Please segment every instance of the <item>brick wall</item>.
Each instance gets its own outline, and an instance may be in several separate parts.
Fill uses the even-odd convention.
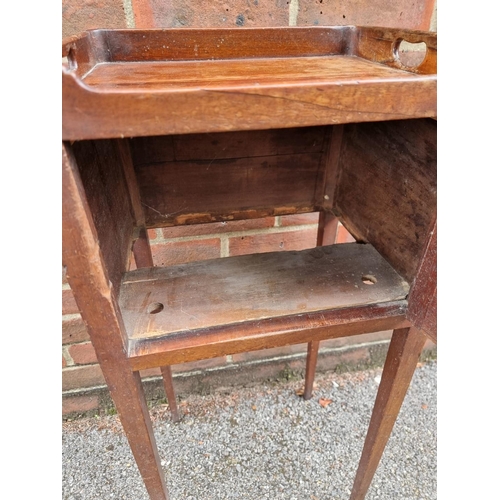
[[[355,2],[348,0],[244,0],[203,2],[186,0],[62,0],[63,37],[93,28],[174,27],[209,27],[313,25],[335,25],[356,24],[436,30],[436,9],[433,0],[420,1],[404,0],[362,0]],[[309,214],[149,230],[154,263],[161,266],[249,253],[306,249],[315,246],[318,218],[316,214]],[[108,402],[104,380],[89,338],[63,271],[62,286],[62,369],[63,415],[94,411]],[[307,345],[304,344],[219,358],[172,367],[177,392],[200,390],[200,384],[228,383],[223,373],[230,374],[232,383],[245,382],[252,378],[266,378],[288,370],[303,370]],[[381,360],[391,332],[379,333],[321,342],[318,370],[347,365],[364,366]],[[154,382],[159,376],[159,369],[142,372],[143,380]],[[341,227],[338,238],[339,243],[353,240],[346,230]],[[158,395],[158,384],[152,384]]]

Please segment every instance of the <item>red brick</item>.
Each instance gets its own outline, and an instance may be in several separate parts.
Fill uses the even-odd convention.
[[[364,334],[351,336],[332,339],[321,341],[320,346],[320,351],[324,348],[338,348],[346,346],[358,345],[364,343],[375,342],[379,342],[385,340],[390,340],[392,336],[392,331],[383,331],[381,332],[370,333]]]
[[[289,226],[311,224],[317,224],[319,219],[319,212],[315,212],[311,213],[281,216],[281,226]]]
[[[87,365],[83,366],[66,368],[62,370],[62,389],[63,391],[96,386],[105,384],[105,380],[99,365],[95,364],[96,365]]]
[[[334,353],[324,356],[319,356],[317,364],[317,372],[324,371],[330,371],[340,364],[354,367],[357,365],[371,362],[370,361],[370,353],[368,347],[362,348],[355,348],[346,352]]]
[[[141,370],[139,371],[141,378],[145,378],[152,377],[161,376],[161,373],[160,368],[149,368],[151,369]]]
[[[72,314],[79,313],[79,310],[74,298],[72,290],[68,289],[64,289],[66,290],[62,290],[62,314]]]
[[[235,237],[229,239],[229,255],[242,255],[247,254],[291,250],[299,250],[316,247],[317,230],[313,229],[276,233],[272,233]]]
[[[300,353],[307,353],[307,344],[297,344],[295,345],[285,346],[236,354],[235,353],[232,357],[234,363],[242,363],[250,361],[261,360],[284,356]]]
[[[298,26],[317,25],[357,25],[393,27],[428,30],[430,26],[434,4],[434,0],[428,0],[416,2],[412,0],[362,0],[355,2],[351,0],[339,0],[334,2],[330,0],[316,0],[307,2],[300,0],[297,22]]]
[[[103,28],[126,28],[126,21],[122,0],[84,0],[62,0],[62,35],[65,37],[90,29]]]
[[[69,320],[62,320],[62,344],[66,344],[80,342],[88,340],[90,338],[84,323],[81,317],[73,318]]]
[[[224,356],[220,357],[202,360],[185,363],[174,365],[172,365],[172,372],[175,373],[189,372],[193,371],[202,370],[223,366],[227,364],[227,358]]]
[[[62,368],[64,368],[68,365],[67,364],[66,360],[64,356],[62,356]]]
[[[267,218],[252,219],[235,221],[201,224],[163,228],[162,230],[164,238],[174,238],[225,233],[239,231],[245,231],[253,229],[261,229],[274,227],[275,217],[265,217]]]
[[[203,360],[184,363],[174,365],[173,364],[171,368],[173,373],[183,373],[202,370],[222,366],[227,364],[227,360],[225,356],[222,357],[214,358]],[[140,370],[140,374],[141,378],[161,376],[160,368],[150,368],[152,369]]]
[[[262,0],[214,0],[202,3],[197,0],[185,0],[181,1],[165,0],[150,0],[156,26],[161,27],[234,27],[287,26],[289,17],[288,4],[287,0],[276,0],[269,2]]]
[[[77,364],[89,364],[96,363],[97,359],[95,351],[91,343],[87,341],[87,343],[73,345],[68,348],[69,353],[76,365]]]
[[[99,404],[99,400],[97,395],[89,395],[87,396],[69,396],[63,397],[62,404],[62,414],[67,415],[73,413],[81,413],[89,411],[98,409]]]
[[[62,285],[67,284],[67,268],[64,266],[62,266]]]
[[[177,242],[168,242],[151,246],[154,264],[157,266],[163,266],[172,265],[196,261],[216,258],[220,257],[220,240],[218,239],[208,239]]]
[[[339,224],[337,234],[337,238],[336,243],[344,243],[355,242],[355,240],[352,236],[342,224]]]
[[[149,240],[154,240],[158,237],[158,233],[156,229],[148,229],[147,232]]]

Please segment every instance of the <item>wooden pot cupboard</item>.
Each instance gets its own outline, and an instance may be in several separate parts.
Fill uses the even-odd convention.
[[[63,265],[151,500],[166,500],[168,494],[138,370],[160,367],[174,420],[178,418],[170,366],[179,363],[292,344],[308,343],[305,397],[310,398],[320,340],[387,330],[394,330],[350,500],[364,499],[394,424],[426,339],[436,340],[436,87],[437,35],[432,33],[381,28],[345,26],[341,27],[206,29],[94,30],[63,40],[63,129],[62,133],[63,231]],[[154,267],[146,229],[320,211],[316,249],[245,255],[164,267]],[[426,44],[416,64],[405,58],[401,43]],[[339,220],[356,239],[355,243],[333,245]],[[129,270],[132,254],[138,269]]]

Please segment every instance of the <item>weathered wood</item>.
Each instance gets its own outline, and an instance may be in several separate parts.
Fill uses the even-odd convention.
[[[432,120],[406,120],[379,123],[344,125],[344,136],[340,162],[341,171],[335,198],[335,211],[345,226],[357,240],[368,241],[387,259],[397,272],[410,282],[414,279],[425,248],[428,233],[436,216],[437,184],[436,174],[437,166],[437,150],[436,123]]]
[[[123,169],[129,195],[136,228],[132,247],[135,263],[137,268],[146,267],[151,267],[154,265],[148,236],[145,226],[145,218],[140,193],[134,168],[128,139],[116,140],[116,146]]]
[[[436,76],[434,66],[426,63],[415,72],[402,68],[387,49],[388,40],[393,44],[401,38],[420,39],[423,35],[401,30],[385,30],[380,40],[370,32],[351,27],[317,28],[295,28],[216,30],[153,30],[149,31],[99,30],[95,32],[94,66],[83,75],[70,67],[63,68],[63,140],[78,140],[91,138],[130,137],[170,134],[293,127],[436,116]],[[81,53],[86,49],[82,38],[65,42],[65,52],[74,52],[74,65],[79,66],[78,58],[91,59]],[[368,36],[370,45],[382,47],[369,54],[364,41]],[[428,33],[426,40],[430,47],[435,36]],[[107,51],[101,49],[105,42]]]
[[[121,63],[144,61],[193,61],[223,59],[258,58],[310,56],[329,54],[339,54],[345,51],[346,38],[351,34],[343,27],[324,27],[312,29],[300,28],[239,28],[207,29],[188,28],[161,30],[163,29],[135,30],[97,30],[105,39],[108,49],[108,60]]]
[[[129,354],[134,367],[139,370],[159,364],[171,364],[259,349],[386,329],[401,325],[406,309],[406,296],[409,287],[369,245],[347,244],[297,252],[275,253],[241,256],[163,268],[143,269],[126,274],[122,286],[120,304],[129,337]],[[378,281],[374,284],[363,283],[362,277],[372,276]]]
[[[141,92],[162,91],[187,91],[201,88],[209,90],[229,91],[258,86],[285,85],[289,82],[306,85],[324,85],[333,81],[341,84],[348,85],[355,81],[360,85],[371,80],[379,79],[383,81],[389,79],[400,79],[402,83],[416,80],[414,75],[381,65],[376,65],[363,59],[340,55],[330,56],[321,56],[309,57],[282,57],[222,60],[214,64],[204,64],[187,61],[170,62],[164,61],[152,63],[145,72],[144,62],[117,63],[111,62],[97,65],[83,78],[83,84],[96,91]],[[242,111],[233,108],[233,112],[243,115]]]
[[[137,166],[163,162],[235,159],[281,155],[290,155],[304,153],[322,153],[326,147],[324,140],[331,127],[318,126],[294,128],[216,133],[174,135],[147,137],[139,137],[130,139],[133,162]]]
[[[139,373],[133,372],[126,354],[127,338],[122,336],[125,330],[116,298],[116,291],[108,276],[105,259],[101,251],[97,230],[93,222],[90,207],[85,198],[84,187],[80,179],[74,157],[70,147],[66,144],[63,148],[62,178],[63,185],[63,262],[67,269],[67,278],[72,290],[91,339],[98,360],[130,445],[151,500],[168,500],[168,495]]]
[[[152,163],[136,167],[148,228],[193,223],[210,222],[314,211],[316,181],[319,174],[321,153],[304,153],[292,155],[277,155],[232,159],[217,159],[163,163]]]
[[[351,493],[350,500],[363,500],[375,473],[377,467],[391,433],[411,380],[426,339],[425,335],[415,328],[394,330],[387,356],[369,427],[357,473]]]
[[[406,317],[407,300],[401,300],[380,304],[371,304],[354,307],[266,319],[255,322],[245,322],[198,330],[181,332],[177,334],[154,335],[147,337],[129,339],[129,357],[131,365],[136,371],[160,366],[169,365],[276,347],[350,336],[411,326]]]
[[[318,344],[321,340],[390,329],[395,331],[353,494],[357,500],[365,495],[398,411],[426,333],[434,339],[436,303],[435,269],[436,233],[431,230],[436,217],[436,125],[428,119],[436,117],[436,35],[408,30],[352,27],[309,28],[134,30],[94,30],[63,41],[63,140],[77,141],[63,150],[64,214],[64,257],[70,283],[151,498],[164,500],[167,496],[138,370],[161,366],[170,406],[176,412],[170,364],[293,344],[309,342],[308,379],[311,390]],[[337,216],[358,240],[371,243],[328,246],[307,251],[236,257],[163,269],[153,268],[146,228],[317,211],[326,212],[320,217],[318,244],[333,243]],[[426,55],[421,65],[405,66],[398,54],[401,40],[426,43]],[[124,273],[133,238],[137,271]]]
[[[315,194],[324,164],[320,162],[325,144],[326,127],[295,128],[259,131],[136,138],[131,141],[133,159],[136,170],[148,227],[157,227],[178,224],[229,220],[314,211],[316,205]]]
[[[122,274],[127,268],[132,242],[134,227],[133,211],[130,199],[129,192],[118,150],[114,141],[99,140],[77,142],[72,145],[75,158],[77,164],[84,166],[80,171],[81,179],[99,239],[99,243],[109,276],[115,288],[119,290]]]
[[[163,268],[143,268],[124,274],[120,296],[120,305],[129,338],[148,338],[156,336],[251,321],[258,322],[264,319],[378,303],[405,299],[410,287],[370,245],[348,244],[319,247],[310,250],[247,255],[191,263]],[[162,304],[159,312],[148,312],[155,308],[155,304]]]
[[[356,31],[352,39],[352,43],[351,50],[360,57],[392,67],[416,73],[425,74],[435,74],[437,71],[437,38],[435,34],[422,31],[399,31],[392,29],[372,27],[360,27]],[[403,65],[399,57],[399,46],[403,40],[414,44],[422,42],[426,44],[426,55],[421,64],[415,67]]]
[[[410,292],[408,300],[408,317],[415,326],[424,332],[437,344],[437,225],[436,221],[432,227],[424,254],[421,260],[420,266]]]

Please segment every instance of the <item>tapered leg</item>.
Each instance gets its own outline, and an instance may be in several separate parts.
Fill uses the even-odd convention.
[[[317,240],[317,246],[321,246],[333,244],[336,242],[339,220],[332,214],[321,211],[319,218]],[[303,397],[306,401],[312,397],[313,384],[314,382],[319,346],[319,341],[313,341],[308,343],[308,348],[306,362],[306,366],[305,385]]]
[[[63,148],[62,176],[63,198],[63,262],[67,269],[68,280],[83,318],[85,322],[103,374],[114,402],[133,454],[151,500],[168,500],[167,490],[139,372],[132,372],[126,353],[125,329],[118,304],[115,290],[110,280],[99,244],[99,239],[87,201],[74,156],[70,144],[64,143]]]
[[[306,401],[312,397],[312,392],[314,380],[317,361],[317,357],[320,343],[319,341],[312,341],[308,343],[308,347],[306,363],[305,386],[303,397]]]
[[[135,241],[132,249],[137,268],[146,267],[153,267],[153,260],[146,228],[142,226],[139,230],[138,237]],[[175,423],[179,421],[179,416],[176,401],[175,391],[170,366],[163,366],[161,370],[163,381],[165,391],[171,412],[172,419]]]
[[[179,415],[176,401],[176,397],[173,382],[171,368],[170,366],[162,366],[161,369],[164,385],[165,390],[169,406],[171,413],[172,419],[175,423],[179,421]]]
[[[320,214],[318,224],[317,242],[317,246],[331,245],[336,243],[339,223],[339,219],[334,215],[330,213],[321,211]]]
[[[372,480],[392,430],[410,383],[420,355],[426,340],[426,335],[414,328],[394,330],[388,352],[378,392],[353,487],[350,500],[363,500]]]
[[[153,431],[149,411],[147,406],[142,384],[139,373],[135,372],[128,374],[121,373],[107,375],[106,379],[112,397],[138,467],[151,500],[168,500],[169,497]],[[127,383],[127,388],[122,386]]]

